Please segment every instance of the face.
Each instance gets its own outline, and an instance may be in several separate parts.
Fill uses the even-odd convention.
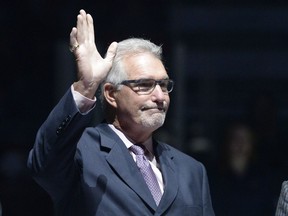
[[[118,123],[123,130],[137,130],[143,131],[143,130],[152,132],[158,128],[163,125],[170,101],[169,94],[162,91],[159,85],[156,85],[155,89],[151,93],[147,95],[139,95],[128,86],[122,85],[119,91],[115,92],[115,100],[117,108],[117,119]],[[139,54],[128,58],[124,60],[124,67],[127,73],[129,80],[148,79],[148,78],[158,80],[163,79],[167,79],[168,77],[167,73],[161,61],[150,54]]]

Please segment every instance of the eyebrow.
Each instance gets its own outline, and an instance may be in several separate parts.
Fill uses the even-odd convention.
[[[135,78],[127,78],[127,80],[139,80],[143,79],[143,80],[147,79],[160,80],[170,79],[169,76],[166,76],[161,78],[149,77],[145,76],[141,77],[142,76]]]

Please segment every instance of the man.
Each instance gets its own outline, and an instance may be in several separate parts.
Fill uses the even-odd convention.
[[[282,186],[280,195],[277,206],[276,213],[275,215],[278,216],[287,216],[288,214],[288,181],[284,181],[282,184]]]
[[[164,143],[152,139],[152,133],[164,123],[166,113],[170,102],[169,95],[173,88],[173,82],[169,78],[161,59],[161,48],[147,40],[139,39],[129,39],[118,43],[114,42],[109,46],[105,59],[101,57],[97,50],[94,40],[93,18],[82,9],[77,18],[77,27],[72,29],[70,36],[71,51],[75,54],[78,70],[79,80],[73,84],[69,90],[50,114],[37,133],[35,144],[29,155],[28,166],[32,171],[36,180],[49,194],[54,202],[57,215],[81,215],[85,216],[96,215],[197,215],[214,216],[207,178],[204,166],[199,162]],[[102,90],[102,98],[104,105],[106,122],[94,127],[88,127],[95,104],[95,94],[100,85]]]

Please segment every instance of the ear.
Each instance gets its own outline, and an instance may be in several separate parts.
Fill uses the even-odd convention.
[[[116,88],[113,84],[109,83],[105,83],[103,87],[103,93],[106,100],[111,106],[116,108],[117,106],[117,104],[115,98]]]

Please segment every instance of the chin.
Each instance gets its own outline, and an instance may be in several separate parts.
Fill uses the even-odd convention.
[[[161,114],[157,115],[154,115],[143,118],[142,119],[142,124],[145,128],[149,128],[155,130],[162,126],[164,124],[165,120],[165,114]]]

